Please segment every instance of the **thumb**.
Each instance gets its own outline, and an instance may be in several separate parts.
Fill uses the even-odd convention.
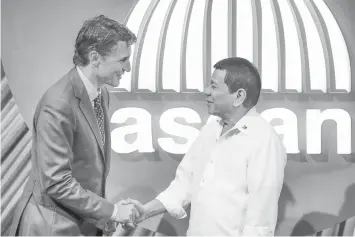
[[[145,210],[143,206],[139,201],[135,200],[129,199],[130,203],[135,205],[135,207],[140,214],[144,213],[145,211]]]
[[[120,204],[124,205],[133,204],[131,199],[127,198],[128,199],[124,199],[119,202]]]

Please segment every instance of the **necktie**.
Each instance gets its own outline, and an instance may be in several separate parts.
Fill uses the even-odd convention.
[[[103,144],[105,144],[105,138],[104,121],[104,116],[103,111],[101,105],[101,94],[99,94],[94,100],[94,110],[97,120],[101,136]]]

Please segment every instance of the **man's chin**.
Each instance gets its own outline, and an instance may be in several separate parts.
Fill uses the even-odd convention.
[[[211,108],[208,109],[208,114],[214,116],[220,117],[220,114],[218,112]]]
[[[214,115],[214,111],[213,108],[208,107],[208,114],[213,115]]]
[[[120,85],[120,81],[116,82],[112,82],[105,84],[107,85],[115,88],[119,86]]]

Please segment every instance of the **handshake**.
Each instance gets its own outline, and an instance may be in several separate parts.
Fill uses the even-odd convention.
[[[130,199],[125,199],[115,204],[115,211],[116,211],[115,215],[114,220],[116,223],[120,223],[124,229],[129,229],[133,228],[139,223],[146,219],[146,211],[143,205],[138,201]]]

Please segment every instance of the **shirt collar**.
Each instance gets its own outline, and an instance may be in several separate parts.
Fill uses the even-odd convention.
[[[231,131],[237,129],[241,132],[247,135],[249,133],[250,129],[253,125],[252,126],[253,120],[253,118],[258,115],[256,111],[255,107],[252,107],[247,113],[247,114],[242,117],[229,131]],[[221,118],[219,121],[221,125]]]
[[[77,66],[76,67],[77,71],[81,79],[82,80],[85,87],[89,96],[90,101],[92,101],[100,94],[100,90],[97,90],[90,80],[85,76],[81,69]]]

